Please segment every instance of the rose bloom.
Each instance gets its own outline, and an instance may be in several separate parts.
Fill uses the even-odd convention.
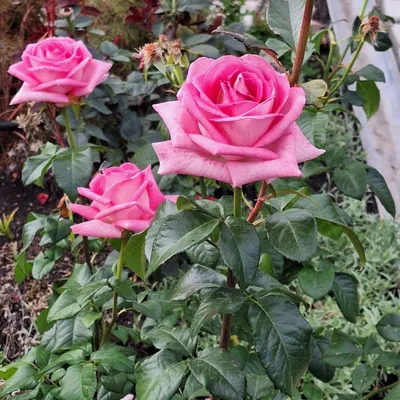
[[[28,45],[22,55],[22,61],[11,65],[7,72],[25,82],[12,100],[11,105],[32,101],[64,104],[69,103],[69,97],[75,97],[86,96],[92,92],[94,88],[106,79],[112,64],[102,61],[94,60],[91,54],[82,41],[76,41],[70,38],[60,37],[43,39],[37,43]]]
[[[305,104],[305,93],[301,87],[291,87],[285,74],[278,73],[262,56],[246,55],[242,57],[225,56],[215,60],[203,57],[191,64],[186,82],[178,92],[178,100],[154,105],[154,109],[159,113],[170,131],[171,140],[153,144],[160,161],[159,174],[176,173],[208,177],[237,186],[264,179],[269,182],[278,177],[301,177],[301,172],[297,164],[317,157],[325,152],[314,147],[303,135],[295,122],[301,113]]]
[[[176,201],[177,196],[164,196],[159,189],[154,179],[150,166],[141,171],[137,166],[131,163],[125,163],[120,166],[104,169],[92,179],[88,188],[78,187],[79,194],[91,200],[90,206],[71,204],[70,210],[89,220],[71,227],[73,233],[85,236],[111,238],[120,238],[123,231],[127,230],[135,232],[141,232],[147,229],[150,225],[158,205],[167,200]]]

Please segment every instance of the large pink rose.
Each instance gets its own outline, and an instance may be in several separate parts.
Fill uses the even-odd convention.
[[[170,132],[171,140],[153,144],[160,161],[159,174],[176,173],[208,177],[237,186],[264,179],[269,182],[278,177],[301,177],[301,172],[297,164],[317,157],[324,152],[314,147],[303,135],[295,122],[301,113],[305,104],[305,94],[301,87],[290,87],[286,76],[277,72],[262,56],[246,55],[242,57],[225,56],[215,60],[203,57],[196,60],[190,67],[187,80],[178,93],[178,101],[156,104],[154,108],[165,122]]]
[[[57,38],[49,38],[27,46],[22,55],[22,61],[10,66],[8,72],[12,75],[24,81],[22,87],[13,99],[11,105],[28,101],[58,103],[69,103],[69,97],[76,97],[88,95],[93,91],[95,87],[106,79],[112,64],[94,59],[82,41],[76,41],[70,38],[61,37]]]
[[[125,163],[120,166],[104,169],[92,179],[88,188],[78,188],[78,192],[92,201],[90,206],[75,204],[70,205],[71,210],[90,221],[74,225],[71,228],[74,233],[86,236],[112,238],[119,238],[124,230],[136,232],[141,232],[149,227],[158,205],[168,199],[176,202],[177,196],[164,196],[159,189],[154,179],[150,166],[144,170],[140,170],[135,164]]]

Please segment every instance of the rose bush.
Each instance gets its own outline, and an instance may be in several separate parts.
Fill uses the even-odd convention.
[[[305,104],[305,94],[301,87],[291,87],[285,74],[280,74],[262,57],[254,55],[246,55],[242,57],[225,56],[215,60],[203,57],[191,64],[186,82],[178,93],[178,101],[154,105],[154,109],[158,112],[166,124],[171,134],[171,141],[157,143],[153,145],[161,163],[159,173],[164,174],[176,173],[203,176],[239,186],[259,180],[271,181],[278,177],[301,177],[301,172],[297,164],[317,157],[324,152],[316,148],[303,136],[295,121],[300,116]]]
[[[70,97],[78,97],[85,96],[91,93],[95,87],[106,79],[112,64],[102,61],[94,60],[91,54],[82,41],[78,41],[65,37],[49,38],[27,46],[22,55],[22,61],[11,65],[7,72],[25,82],[12,100],[11,105],[29,101],[57,103],[61,104],[68,103]]]
[[[175,201],[176,196],[164,196],[159,189],[155,181],[150,166],[143,170],[131,163],[125,163],[120,166],[104,169],[92,179],[88,188],[78,187],[79,194],[86,197],[92,201],[91,205],[71,204],[70,209],[74,212],[90,220],[70,227],[75,234],[94,237],[120,238],[124,229],[135,232],[141,232],[148,228],[159,205],[167,199]]]

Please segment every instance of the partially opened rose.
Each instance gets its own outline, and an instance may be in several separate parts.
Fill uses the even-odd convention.
[[[324,152],[314,147],[303,135],[295,122],[301,113],[305,104],[305,94],[301,87],[290,87],[286,76],[277,72],[264,58],[254,55],[246,55],[242,57],[225,56],[218,59],[200,58],[191,64],[186,82],[178,92],[178,101],[162,103],[153,106],[167,124],[172,140],[153,144],[160,161],[159,174],[176,173],[208,177],[237,186],[260,180],[270,181],[279,177],[300,177],[301,173],[298,163],[318,157]]]
[[[70,205],[71,210],[89,220],[89,221],[71,226],[73,233],[85,236],[111,238],[119,238],[124,230],[136,232],[141,232],[149,227],[158,205],[168,199],[176,202],[176,196],[164,196],[159,189],[155,181],[150,166],[142,171],[135,165],[127,162],[118,167],[104,169],[92,179],[88,188],[78,188],[79,194],[91,200],[90,206],[75,204]]]
[[[22,87],[12,100],[11,104],[33,101],[37,102],[68,103],[70,97],[76,97],[85,96],[91,93],[95,87],[106,79],[112,64],[106,62],[93,59],[91,54],[82,41],[76,41],[70,38],[60,37],[45,39],[34,44],[29,44],[23,52],[21,61],[10,66],[8,72],[12,75],[24,81]]]

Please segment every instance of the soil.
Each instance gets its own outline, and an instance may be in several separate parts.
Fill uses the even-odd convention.
[[[14,267],[16,254],[21,247],[22,230],[28,215],[31,211],[43,214],[49,214],[55,209],[62,194],[51,179],[47,179],[44,189],[33,185],[24,187],[20,179],[14,179],[11,173],[2,168],[0,172],[0,216],[10,214],[13,210],[18,209],[11,224],[12,240],[4,236],[0,236],[0,297],[1,301],[0,308],[0,349],[4,354],[6,360],[11,361],[20,357],[33,345],[37,343],[36,338],[37,334],[34,322],[37,316],[47,305],[47,298],[51,293],[51,286],[52,282],[69,273],[69,265],[70,257],[67,255],[61,259],[54,272],[41,281],[37,281],[32,278],[28,278],[20,286],[14,281]],[[37,239],[29,249],[28,255],[30,259],[40,252]],[[47,201],[41,205],[39,199],[44,197],[43,194],[48,195]]]

